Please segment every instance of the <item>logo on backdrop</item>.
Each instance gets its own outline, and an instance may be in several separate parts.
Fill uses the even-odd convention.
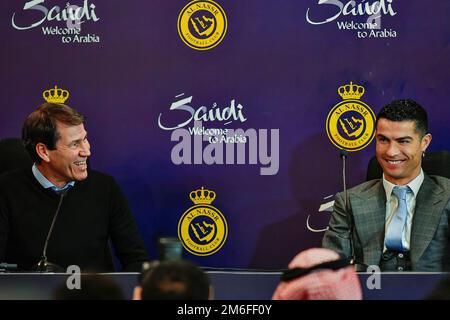
[[[365,91],[364,87],[351,83],[338,88],[338,93],[343,100],[334,106],[327,116],[326,125],[326,131],[329,138],[336,147],[349,151],[358,151],[368,146],[373,139],[375,134],[375,115],[368,105],[360,100]]]
[[[213,191],[202,188],[192,191],[189,195],[190,199],[193,201],[194,205],[184,212],[178,223],[178,236],[186,250],[195,255],[202,256],[207,256],[216,253],[224,244],[227,238],[228,232],[228,228],[226,220],[223,214],[215,207],[210,204],[216,199],[216,193]]]
[[[278,173],[279,167],[279,129],[259,129],[249,128],[245,130],[241,128],[232,129],[226,126],[235,123],[244,124],[247,120],[244,110],[244,106],[232,98],[226,107],[221,107],[215,102],[209,107],[203,105],[196,108],[192,107],[193,96],[184,97],[184,93],[176,96],[169,108],[169,113],[160,113],[158,117],[158,125],[161,130],[172,131],[171,140],[179,142],[172,148],[171,155],[172,163],[176,165],[197,165],[201,164],[212,165],[239,165],[248,164],[252,165],[261,164],[260,175],[274,175]],[[207,127],[209,123],[214,123],[215,127]]]
[[[225,36],[227,29],[227,18],[223,8],[212,0],[194,0],[186,5],[179,14],[178,21],[178,33],[184,43],[193,49],[198,50],[208,50],[213,48],[221,42]]]
[[[13,13],[11,20],[12,27],[22,31],[36,28],[40,28],[44,36],[49,37],[57,37],[63,44],[76,43],[96,43],[100,42],[100,38],[97,34],[85,33],[82,29],[82,25],[85,26],[87,22],[96,22],[100,20],[96,12],[96,5],[88,0],[84,0],[81,6],[67,2],[64,8],[57,5],[49,8],[45,6],[45,0],[32,0],[25,3],[22,11]],[[60,24],[58,25],[52,24],[53,21]]]
[[[316,25],[332,24],[336,23],[338,30],[351,31],[360,39],[367,38],[396,38],[398,34],[395,29],[383,26],[387,20],[385,18],[397,15],[394,5],[394,0],[367,1],[363,0],[349,0],[345,1],[333,0],[316,0],[317,4],[309,7],[306,12],[306,20],[309,24]]]
[[[63,104],[69,97],[69,91],[59,88],[55,85],[55,87],[54,88],[43,91],[42,95],[46,102],[51,103]]]

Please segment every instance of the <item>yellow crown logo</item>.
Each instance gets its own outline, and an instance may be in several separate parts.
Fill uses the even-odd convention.
[[[189,195],[190,199],[195,203],[193,204],[210,204],[215,200],[216,196],[215,192],[203,188],[192,191]]]
[[[67,100],[69,96],[69,92],[60,88],[59,88],[55,85],[54,89],[51,89],[43,91],[43,97],[47,102],[52,103],[58,103],[62,104],[63,103]]]
[[[365,91],[364,87],[354,84],[351,81],[350,84],[345,85],[338,88],[338,94],[344,99],[342,100],[355,99],[360,99],[363,95]]]

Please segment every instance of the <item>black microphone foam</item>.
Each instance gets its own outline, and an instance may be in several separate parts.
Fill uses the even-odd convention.
[[[342,158],[346,158],[348,155],[348,151],[343,149],[341,149],[340,152],[340,157]]]
[[[17,264],[4,263],[0,263],[0,271],[16,271],[18,266],[17,265]]]

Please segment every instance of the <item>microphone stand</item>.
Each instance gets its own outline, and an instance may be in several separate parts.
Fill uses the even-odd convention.
[[[356,259],[355,250],[353,240],[354,229],[355,225],[353,220],[353,216],[348,207],[348,195],[346,183],[346,160],[348,155],[348,151],[341,149],[340,152],[340,156],[342,159],[342,176],[343,180],[344,200],[344,205],[345,211],[348,215],[349,219],[349,239],[351,256],[350,257],[350,264],[355,266],[355,271],[364,271],[367,269],[368,265]],[[358,267],[361,266],[362,268]]]
[[[63,201],[63,199],[66,194],[67,190],[66,190],[61,193],[61,194],[57,209],[53,218],[45,243],[43,251],[42,256],[36,267],[36,271],[41,272],[62,272],[65,270],[60,266],[55,264],[48,261],[47,258],[47,249],[49,240],[58,215]]]

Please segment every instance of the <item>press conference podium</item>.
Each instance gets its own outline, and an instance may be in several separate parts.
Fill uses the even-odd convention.
[[[207,271],[213,285],[216,300],[269,300],[279,282],[280,272],[265,272],[237,271]],[[365,300],[414,300],[423,299],[436,285],[441,280],[450,276],[450,273],[381,273],[381,289],[369,290],[366,285],[366,280],[371,275],[363,273],[359,274]],[[16,273],[0,273],[0,299],[37,300],[45,300],[50,299],[53,291],[57,286],[65,282],[69,275],[64,274]],[[110,273],[105,275],[112,277],[121,287],[127,298],[131,298],[133,289],[137,282],[138,273]]]

